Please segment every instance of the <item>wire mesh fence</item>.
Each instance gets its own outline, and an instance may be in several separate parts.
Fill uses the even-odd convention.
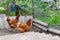
[[[6,0],[5,3],[6,4],[3,3],[4,1],[2,3],[2,6],[4,4],[6,6],[10,9],[8,10],[11,10],[11,6],[14,4],[11,4],[12,2],[18,4],[19,5],[21,9],[20,8],[20,13],[25,16],[26,15],[32,15],[33,12],[34,19],[44,22],[50,25],[56,25],[54,24],[59,25],[60,23],[60,6],[59,5],[60,1],[48,0],[13,0],[15,1],[11,0],[6,1],[8,0]],[[14,16],[15,15],[14,12],[10,12],[6,11],[6,15],[10,16]],[[2,10],[2,12],[3,12],[3,11]],[[5,13],[5,12],[4,11],[4,13]]]
[[[49,25],[49,28],[59,29],[60,30],[60,21],[59,20],[60,20],[60,10],[59,9],[60,9],[58,4],[57,4],[57,2],[59,3],[58,1],[41,1],[41,0],[36,0],[34,1],[34,10],[33,13],[34,13],[34,17],[35,19],[47,23]],[[58,6],[57,6],[58,5]]]

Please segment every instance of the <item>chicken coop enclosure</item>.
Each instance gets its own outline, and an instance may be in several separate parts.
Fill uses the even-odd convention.
[[[60,18],[60,10],[59,6],[60,8],[59,4],[60,6],[59,2],[60,2],[59,0],[53,0],[45,1],[41,0],[43,1],[39,0],[35,0],[34,3],[34,11],[33,9],[34,13],[34,19],[37,20],[44,22],[48,24],[48,28],[52,28],[58,30],[60,29],[60,20],[59,22]]]
[[[54,35],[59,35],[60,36],[60,0],[0,0],[0,31],[1,33],[0,33],[0,36],[9,35],[10,36],[9,34],[14,34],[13,36],[15,35],[15,32],[18,37],[19,34],[18,34],[19,32],[16,32],[17,30],[10,31],[11,29],[10,29],[10,26],[8,25],[7,18],[10,17],[13,20],[16,17],[15,15],[16,15],[16,12],[17,12],[17,14],[20,14],[19,20],[18,23],[27,22],[31,18],[32,19],[32,23],[31,23],[31,31],[29,31],[24,33],[19,33],[22,34],[20,36],[24,34],[26,36],[28,34],[31,35],[31,34],[34,34],[33,37],[34,35],[36,36],[37,35],[38,36],[37,33],[39,34],[38,32],[40,32],[42,34],[41,36],[45,35],[44,38],[46,35],[48,36],[46,37],[47,40],[47,37],[49,37],[50,36],[52,39]],[[40,36],[36,38],[39,38]],[[36,39],[36,40],[39,40],[39,39]],[[36,33],[36,35],[34,33]],[[5,36],[6,38],[7,36]],[[16,5],[17,5],[17,8]],[[31,36],[28,36],[31,37]],[[26,34],[26,33],[28,33]],[[30,34],[30,33],[32,33]],[[33,40],[33,38],[32,39]],[[50,35],[49,35],[50,34]],[[11,35],[12,36],[12,35]],[[55,36],[56,37],[56,36]],[[2,38],[2,37],[1,37]],[[19,37],[18,38],[19,38]],[[15,39],[15,38],[14,38]],[[35,38],[34,38],[35,39]],[[58,39],[59,39],[59,38]]]

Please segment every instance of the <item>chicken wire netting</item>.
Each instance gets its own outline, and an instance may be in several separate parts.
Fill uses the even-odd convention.
[[[33,5],[34,11],[33,9],[34,16],[33,14],[34,18],[34,19],[44,22],[48,24],[49,28],[59,29],[60,31],[60,8],[59,4],[60,6],[60,1],[58,0],[35,0],[33,1],[34,3],[33,2],[34,7]]]
[[[0,1],[1,4],[0,5],[3,6],[4,8],[6,7],[8,10],[6,11],[6,13],[4,12],[4,14],[6,14],[7,16],[14,16],[15,15],[14,12],[10,12],[11,8],[12,5],[11,5],[11,2],[18,4],[20,6],[21,9],[20,10],[21,15],[24,15],[25,16],[25,15],[32,15],[33,14],[34,19],[38,20],[46,23],[49,24],[49,26],[50,26],[54,28],[54,26],[51,25],[56,25],[57,30],[59,28],[60,29],[60,26],[58,26],[60,24],[60,0],[7,0],[5,1],[5,0],[2,0]],[[0,12],[0,13],[2,13]],[[0,10],[1,11],[1,10]],[[3,12],[3,11],[2,11]]]
[[[32,0],[0,0],[0,7],[3,7],[5,10],[0,9],[0,14],[2,14],[4,10],[4,14],[6,14],[8,16],[14,16],[15,14],[15,5],[18,5],[20,7],[20,11],[21,15],[25,15],[23,16],[28,15],[32,15]]]

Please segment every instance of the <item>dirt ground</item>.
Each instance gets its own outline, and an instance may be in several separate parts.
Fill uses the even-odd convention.
[[[37,32],[26,32],[24,33],[19,33],[15,34],[7,33],[8,34],[12,34],[10,35],[6,35],[5,33],[5,36],[0,36],[0,40],[60,40],[60,37],[58,36],[53,36],[50,34],[41,33]]]
[[[56,35],[57,36],[50,35],[52,34],[47,34],[43,32],[41,33],[33,31],[32,30],[27,32],[21,33],[20,33],[16,31],[11,31],[4,29],[5,30],[0,30],[0,40],[60,40],[60,37]]]

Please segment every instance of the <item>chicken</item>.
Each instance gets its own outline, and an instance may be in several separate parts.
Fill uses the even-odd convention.
[[[25,23],[20,23],[18,27],[17,28],[19,32],[24,32],[30,30],[30,26],[31,26],[32,19],[30,19]]]
[[[19,19],[20,14],[19,16],[18,14],[14,20],[11,20],[8,16],[7,21],[9,25],[11,29],[12,27],[13,29],[17,26],[13,24],[17,24]]]
[[[8,16],[7,21],[10,27],[11,28],[15,29],[15,28],[20,32],[24,32],[30,30],[30,26],[31,26],[32,19],[30,19],[26,22],[22,23],[18,23],[19,17],[21,15],[17,15],[15,19],[13,20],[11,20]]]

